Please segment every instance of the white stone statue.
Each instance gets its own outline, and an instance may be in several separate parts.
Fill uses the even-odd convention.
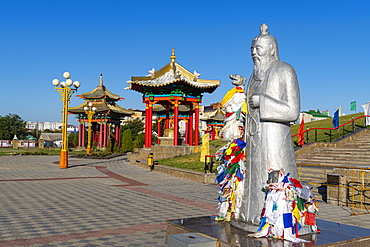
[[[242,76],[238,74],[236,75],[230,75],[231,80],[232,78],[232,83],[235,87],[228,91],[225,95],[221,102],[223,110],[225,111],[225,121],[224,119],[225,126],[220,130],[220,134],[223,140],[228,141],[232,141],[236,139],[240,138],[239,128],[241,125],[244,129],[245,121],[245,116],[248,111],[246,103],[246,96],[244,90],[244,86],[247,78]]]
[[[246,156],[247,160],[246,167],[246,177],[244,185],[244,192],[240,214],[236,215],[230,224],[248,231],[256,231],[260,218],[261,210],[263,209],[265,194],[262,190],[268,178],[268,169],[281,170],[285,173],[290,173],[290,177],[297,178],[297,168],[290,130],[290,122],[294,121],[298,118],[300,109],[300,95],[297,77],[294,69],[288,64],[279,60],[278,51],[278,44],[275,38],[267,32],[268,28],[266,24],[262,24],[260,29],[262,33],[253,39],[251,47],[251,53],[254,64],[254,69],[249,81],[246,94],[249,113],[247,114],[246,125]]]

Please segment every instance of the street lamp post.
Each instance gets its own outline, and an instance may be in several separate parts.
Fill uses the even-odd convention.
[[[91,153],[91,132],[92,118],[95,113],[97,109],[96,107],[92,107],[92,102],[89,102],[88,106],[84,107],[84,110],[87,115],[88,119],[88,142],[86,152],[87,155],[90,155]]]
[[[61,99],[63,103],[62,122],[62,147],[60,155],[60,168],[68,168],[68,155],[67,148],[68,150],[67,135],[68,113],[68,102],[69,102],[72,95],[73,94],[77,91],[77,89],[80,85],[80,81],[75,81],[73,82],[70,78],[70,74],[69,72],[65,72],[64,71],[63,76],[66,80],[61,82],[57,79],[52,80],[52,84],[54,85],[56,91],[60,92]],[[71,87],[73,84],[74,88],[72,89]]]

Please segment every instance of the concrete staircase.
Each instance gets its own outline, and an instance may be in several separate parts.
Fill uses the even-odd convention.
[[[297,164],[315,164],[324,165],[347,166],[370,166],[370,129],[363,129],[347,137],[335,142],[329,143],[314,143],[298,150],[296,150],[296,158]]]
[[[315,183],[317,184],[312,185],[312,191],[315,197],[326,201],[327,197],[327,186],[319,184],[326,184],[328,181],[328,175],[335,174],[337,169],[329,166],[358,167],[370,167],[370,129],[363,129],[349,136],[335,142],[329,143],[313,143],[303,148],[298,149],[295,151],[297,163],[301,181]]]

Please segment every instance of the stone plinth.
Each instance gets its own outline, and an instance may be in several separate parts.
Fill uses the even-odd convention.
[[[346,190],[347,192],[346,184],[346,176],[343,174],[327,174],[327,185],[328,183],[327,190],[327,203],[332,205],[343,206],[347,206],[347,195]]]
[[[160,146],[173,146],[174,140],[174,138],[172,137],[158,137],[160,140]]]

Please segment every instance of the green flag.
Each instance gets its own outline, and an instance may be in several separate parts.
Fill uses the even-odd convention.
[[[356,111],[356,101],[354,101],[350,103],[350,110],[352,111]]]

